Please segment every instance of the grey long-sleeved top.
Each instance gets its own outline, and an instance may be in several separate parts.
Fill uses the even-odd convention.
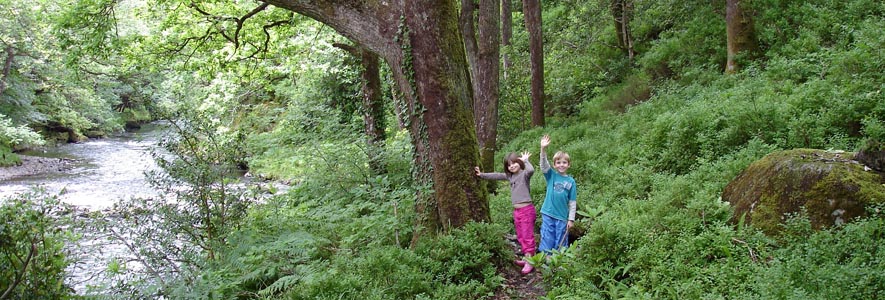
[[[479,178],[491,180],[508,180],[511,188],[511,201],[513,205],[524,203],[532,203],[529,187],[530,189],[530,179],[534,172],[534,169],[532,165],[528,160],[524,160],[525,165],[525,169],[513,174],[501,173],[480,173]]]

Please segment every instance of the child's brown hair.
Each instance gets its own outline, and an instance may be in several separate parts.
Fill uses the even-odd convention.
[[[521,169],[524,170],[525,168],[525,164],[523,160],[515,153],[511,152],[504,157],[503,162],[504,168],[504,172],[508,174],[513,174],[509,171],[509,167],[512,163],[516,163],[519,164]]]

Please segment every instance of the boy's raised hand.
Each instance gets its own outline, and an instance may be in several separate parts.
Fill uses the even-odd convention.
[[[544,135],[541,139],[540,143],[540,147],[543,149],[550,145],[550,139],[549,135]]]
[[[475,166],[475,176],[480,176],[481,172],[480,168],[477,166]]]

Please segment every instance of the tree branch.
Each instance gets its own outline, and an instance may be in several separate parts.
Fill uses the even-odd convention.
[[[257,47],[255,51],[254,51],[249,55],[245,57],[235,60],[237,61],[241,61],[253,58],[257,56],[261,53],[266,53],[268,50],[271,37],[268,29],[288,24],[292,21],[290,20],[280,20],[264,25],[262,30],[265,36],[265,38],[261,46]]]
[[[267,3],[263,3],[248,13],[237,20],[237,25],[234,36],[235,44],[235,49],[238,49],[239,45],[239,38],[238,40],[239,33],[246,19],[250,18],[260,12],[267,8],[270,5]]]
[[[17,275],[15,279],[6,290],[1,296],[0,294],[0,300],[6,299],[22,280],[22,278],[27,271],[28,266],[30,265],[30,261],[33,256],[37,251],[36,241],[32,240],[30,249],[28,255],[22,264],[20,272]]]
[[[356,57],[360,57],[360,50],[355,47],[347,44],[339,43],[332,43],[333,47],[339,48],[346,51],[352,55]]]

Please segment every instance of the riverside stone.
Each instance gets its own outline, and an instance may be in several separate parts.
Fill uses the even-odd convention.
[[[6,180],[18,177],[38,175],[43,174],[63,172],[71,168],[71,160],[69,159],[39,157],[35,156],[19,155],[21,160],[21,164],[14,166],[4,167],[0,167],[0,180]]]

